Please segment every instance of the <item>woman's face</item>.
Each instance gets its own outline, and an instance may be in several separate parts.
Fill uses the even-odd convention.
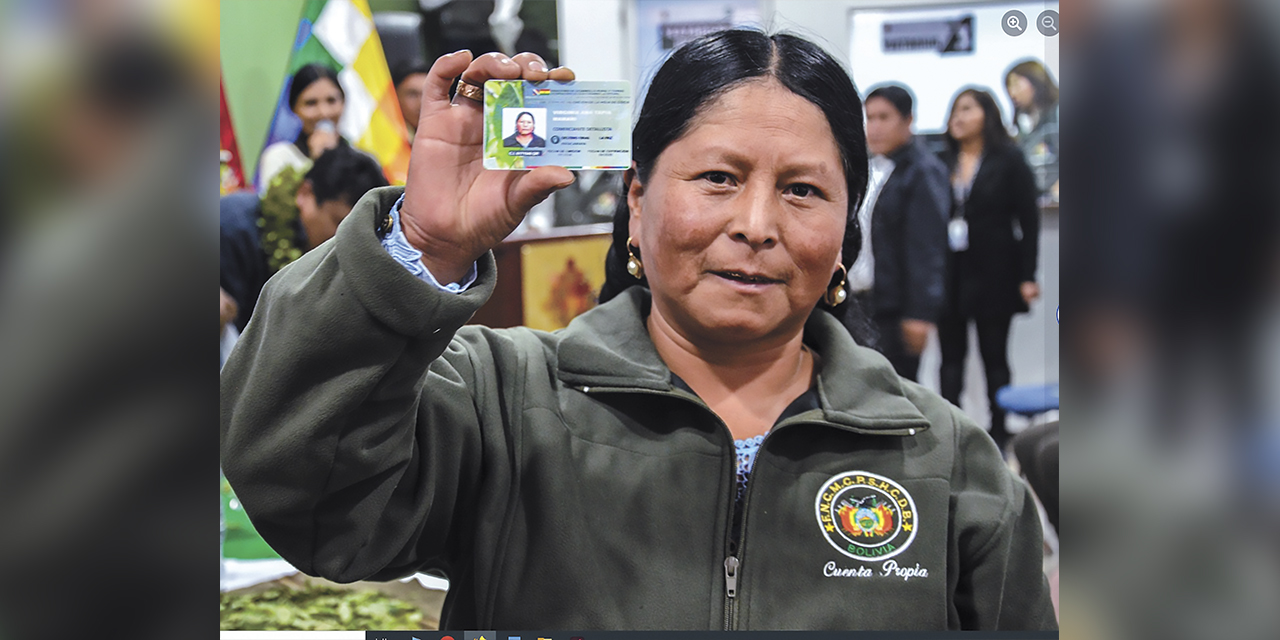
[[[532,134],[534,130],[534,119],[528,114],[523,114],[518,117],[516,124],[517,133],[522,136],[527,136]]]
[[[848,208],[848,194],[840,154],[828,121],[819,108],[773,81],[750,81],[722,95],[691,121],[687,131],[660,154],[646,184],[633,179],[627,195],[631,213],[629,232],[639,249],[653,298],[652,312],[695,345],[775,338],[785,340],[798,333],[837,270]]]
[[[320,78],[304,89],[299,95],[294,107],[294,112],[303,121],[303,134],[310,135],[319,121],[327,119],[337,124],[342,115],[344,104],[343,96],[337,84],[328,78]]]
[[[1009,76],[1007,84],[1007,93],[1016,106],[1022,109],[1026,109],[1032,107],[1035,99],[1035,89],[1033,84],[1026,78],[1016,73],[1014,73]]]
[[[950,135],[957,140],[964,141],[976,138],[981,138],[985,118],[982,109],[972,95],[966,94],[956,100],[949,120],[948,129]]]

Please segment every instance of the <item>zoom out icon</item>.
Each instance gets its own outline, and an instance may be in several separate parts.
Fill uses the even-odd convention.
[[[1058,23],[1059,13],[1053,10],[1046,10],[1039,15],[1037,19],[1036,25],[1041,34],[1047,37],[1057,36],[1059,30]]]
[[[1001,20],[1001,26],[1005,33],[1011,36],[1020,36],[1025,32],[1028,26],[1026,15],[1022,12],[1018,10],[1010,10],[1004,14]]]

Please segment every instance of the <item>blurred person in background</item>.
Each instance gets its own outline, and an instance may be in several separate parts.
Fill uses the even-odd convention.
[[[1063,172],[1071,174],[1072,225],[1062,225],[1072,264],[1063,270],[1063,299],[1071,301],[1063,326],[1063,387],[1072,397],[1062,480],[1062,510],[1067,520],[1121,523],[1100,536],[1073,524],[1072,579],[1062,588],[1075,611],[1086,613],[1107,637],[1272,639],[1280,636],[1280,474],[1280,415],[1276,403],[1280,355],[1272,341],[1280,329],[1280,196],[1280,52],[1277,48],[1280,4],[1245,0],[1174,0],[1120,8],[1099,1],[1074,5],[1084,11],[1063,12],[1064,66],[1072,69],[1071,107],[1063,115],[1089,154],[1064,157]]]
[[[1005,89],[1014,106],[1013,123],[1016,130],[1016,140],[1026,159],[1035,173],[1042,204],[1058,201],[1059,177],[1059,88],[1041,61],[1033,59],[1020,62],[1011,67],[1005,76]]]
[[[52,193],[63,195],[82,189],[110,189],[119,185],[132,166],[126,160],[146,153],[151,129],[144,118],[152,113],[155,103],[170,99],[180,79],[179,63],[156,51],[164,46],[147,37],[131,35],[106,43],[87,44],[94,59],[81,62],[93,72],[78,68],[68,78],[57,72],[48,73],[33,95],[5,95],[3,116],[22,120],[22,127],[7,121],[3,133],[20,162],[6,163],[5,195],[16,199],[5,204],[23,205],[48,202]]]
[[[233,323],[238,314],[238,309],[234,299],[227,293],[225,289],[220,288],[220,333],[229,323]]]
[[[182,12],[184,7],[92,2],[28,3],[13,8],[30,10],[14,22],[0,22],[6,67],[24,69],[23,79],[0,73],[3,130],[22,132],[28,148],[7,149],[6,178],[19,180],[24,195],[13,234],[0,239],[0,423],[0,637],[34,639],[69,637],[88,619],[104,634],[156,639],[200,617],[200,546],[208,547],[212,509],[197,506],[212,485],[199,460],[212,454],[201,435],[216,412],[207,391],[212,370],[197,344],[207,342],[207,301],[200,300],[209,273],[201,259],[212,246],[213,203],[218,189],[209,151],[219,140],[210,124],[216,112],[217,64],[202,69],[200,53],[217,60],[216,36],[209,50],[189,51],[198,41],[186,33],[172,33],[161,12]],[[30,149],[49,162],[32,166]]]
[[[238,306],[235,301],[227,291],[220,287],[220,366],[224,364],[239,336],[239,330],[235,325],[235,321],[239,314]]]
[[[865,101],[867,140],[870,153],[871,183],[868,196],[858,212],[860,226],[870,231],[864,233],[859,259],[849,271],[849,284],[864,313],[870,314],[878,336],[874,347],[886,356],[899,375],[913,381],[917,380],[920,356],[935,325],[945,298],[944,278],[947,256],[946,224],[951,210],[946,166],[913,136],[913,99],[907,88],[888,84],[870,92]]]
[[[349,144],[336,130],[345,108],[345,95],[336,72],[328,66],[318,63],[311,63],[300,68],[291,79],[288,99],[291,111],[301,120],[302,129],[294,142],[280,141],[269,146],[262,152],[259,164],[259,194],[265,196],[274,179],[287,168],[292,168],[300,174],[306,172],[313,161],[328,149]]]
[[[391,70],[393,85],[395,89],[401,112],[405,122],[409,141],[413,140],[421,110],[423,85],[426,79],[429,68],[425,63],[415,60],[398,63],[395,68]]]
[[[948,240],[951,249],[947,279],[947,299],[938,327],[941,352],[940,384],[942,396],[959,406],[963,384],[970,323],[976,327],[979,351],[983,364],[991,419],[990,434],[1003,452],[1007,439],[1005,413],[995,400],[997,391],[1012,381],[1007,350],[1012,315],[1029,311],[1029,305],[1040,295],[1036,277],[1040,225],[1035,178],[1022,153],[1004,127],[998,105],[988,91],[969,87],[958,93],[951,106],[943,159],[949,170],[952,195]]]
[[[338,225],[362,196],[371,189],[388,185],[387,180],[377,162],[366,154],[347,146],[339,146],[322,153],[306,174],[291,200],[273,196],[264,199],[251,192],[241,192],[222,197],[219,202],[220,259],[219,268],[221,286],[233,299],[237,308],[234,324],[241,332],[248,323],[263,285],[279,269],[332,237]]]
[[[554,194],[555,227],[591,224],[611,223],[622,184],[622,173],[615,171],[605,171],[584,170],[575,172],[576,178],[574,183]]]

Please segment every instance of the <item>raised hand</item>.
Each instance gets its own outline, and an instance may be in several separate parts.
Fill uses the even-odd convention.
[[[326,151],[335,148],[339,143],[339,135],[336,130],[330,122],[328,127],[322,127],[318,126],[308,138],[308,145],[312,160],[316,160]]]
[[[422,109],[412,148],[404,201],[401,208],[401,223],[408,241],[424,253],[423,262],[441,284],[460,280],[479,257],[506,238],[518,225],[529,210],[556,190],[573,183],[573,173],[561,167],[543,167],[526,171],[487,171],[483,166],[482,103],[459,95],[449,99],[451,81],[460,74],[463,82],[482,87],[487,79],[574,80],[573,72],[565,67],[549,70],[538,55],[524,52],[511,58],[499,53],[488,53],[473,60],[471,52],[464,50],[436,59],[424,84]]]
[[[1029,281],[1020,283],[1020,293],[1027,305],[1031,305],[1040,295],[1040,289],[1037,283],[1033,281]]]

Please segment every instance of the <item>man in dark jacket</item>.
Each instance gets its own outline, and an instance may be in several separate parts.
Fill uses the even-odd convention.
[[[243,331],[249,320],[264,284],[279,268],[333,236],[339,223],[366,192],[377,187],[387,186],[387,180],[376,160],[361,152],[342,145],[322,154],[304,176],[295,193],[279,195],[269,191],[261,200],[252,190],[230,194],[220,199],[220,285],[233,299],[238,310],[235,320],[236,327]],[[274,197],[290,200],[294,206],[263,206]]]
[[[849,274],[849,283],[880,335],[875,347],[889,359],[900,376],[915,381],[920,357],[945,298],[944,277],[947,246],[946,225],[949,214],[948,180],[945,165],[912,136],[913,101],[909,92],[899,85],[886,85],[872,91],[865,100],[868,145],[872,155],[872,183],[858,215],[863,231],[863,252]]]

